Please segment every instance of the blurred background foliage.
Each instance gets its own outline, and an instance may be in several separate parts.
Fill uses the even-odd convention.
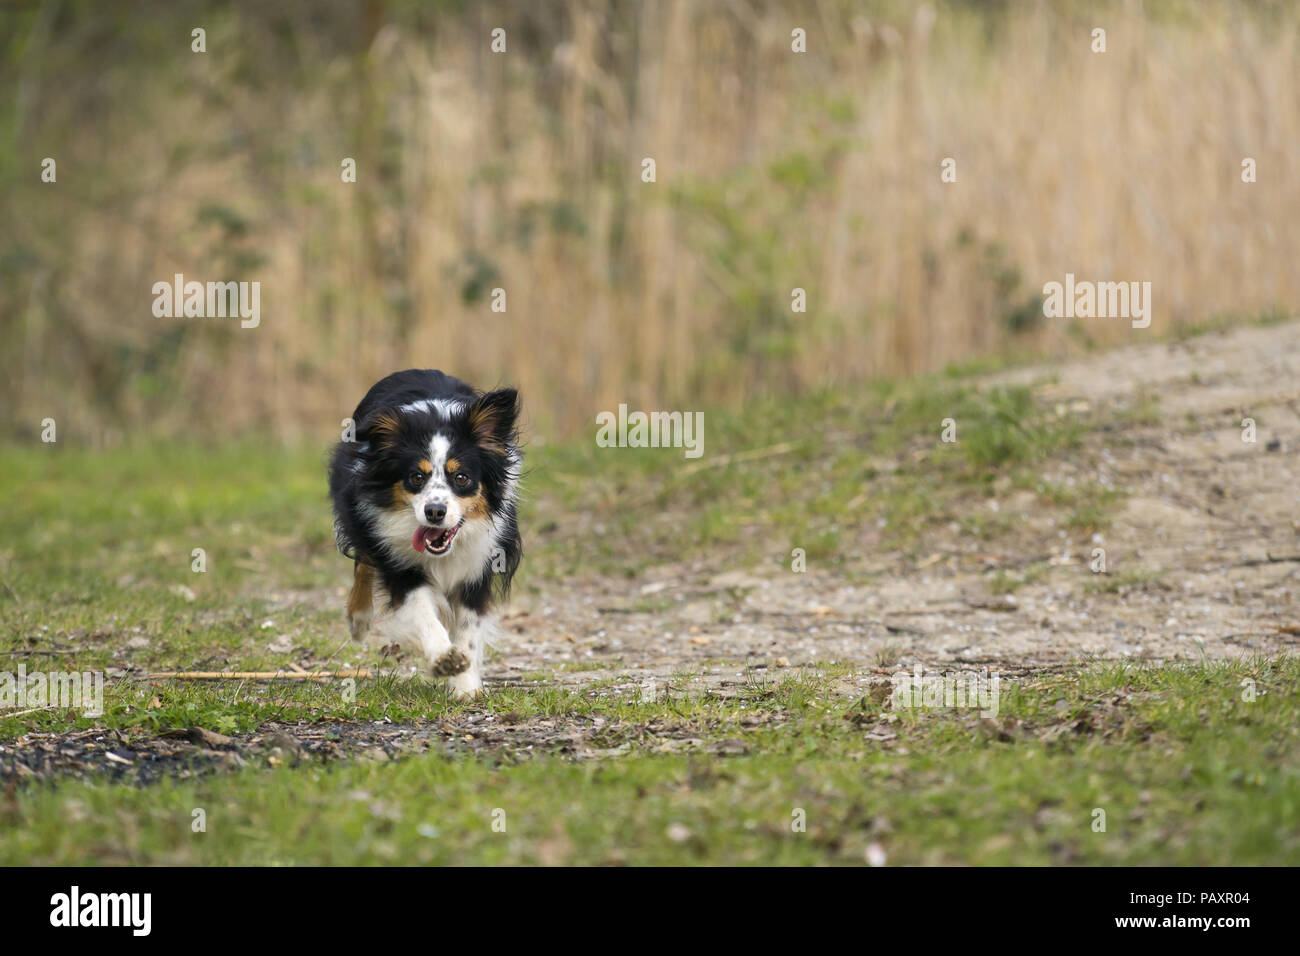
[[[470,3],[405,0],[286,0],[232,3],[23,0],[0,7],[0,342],[0,399],[9,438],[33,437],[47,415],[59,421],[60,438],[107,446],[137,432],[325,439],[373,380],[397,367],[437,366],[485,386],[511,381],[523,388],[534,435],[573,434],[603,409],[720,407],[1016,352],[1057,353],[1110,344],[1217,317],[1295,310],[1300,291],[1298,34],[1294,3],[855,2],[851,0]],[[1153,282],[1154,329],[1136,333],[1125,320],[1044,320],[1040,287],[1065,276]],[[151,286],[180,272],[189,280],[261,282],[261,326],[242,330],[234,319],[155,319]],[[1257,160],[1259,182],[1241,183],[1242,157]],[[958,182],[940,183],[942,158],[956,158]],[[1092,28],[1107,29],[1107,53],[1090,51]],[[43,158],[57,160],[57,184],[40,182]],[[791,53],[793,28],[807,30],[808,53]],[[508,33],[504,56],[488,49],[494,27]],[[641,182],[642,158],[657,160],[657,183]],[[358,182],[340,181],[343,158],[356,159]],[[193,28],[206,29],[206,54],[190,51]],[[807,313],[791,311],[793,288],[807,290]],[[490,311],[492,288],[507,292],[507,312]]]

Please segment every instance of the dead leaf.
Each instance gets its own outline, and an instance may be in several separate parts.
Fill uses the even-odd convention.
[[[234,743],[234,739],[230,737],[198,727],[191,727],[188,732],[188,738],[194,744],[214,749],[228,746]]]

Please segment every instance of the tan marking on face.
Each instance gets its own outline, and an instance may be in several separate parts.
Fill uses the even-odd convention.
[[[349,619],[354,619],[357,615],[371,612],[373,607],[373,585],[375,574],[373,567],[357,561],[354,567],[354,583],[347,604],[347,614]]]
[[[393,499],[395,508],[409,507],[414,496],[405,486],[404,481],[397,481],[393,487]]]
[[[422,459],[418,464],[418,469],[427,475],[431,475],[433,469],[431,463],[426,459]]]
[[[446,470],[449,475],[454,475],[460,468],[460,464],[458,460],[454,458],[449,458],[446,463]]]
[[[472,496],[460,499],[466,519],[476,519],[488,517],[488,505],[481,486]]]

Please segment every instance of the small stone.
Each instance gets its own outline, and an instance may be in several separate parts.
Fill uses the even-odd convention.
[[[675,821],[667,829],[666,834],[669,840],[675,843],[683,843],[690,839],[692,835],[691,831],[684,825]]]

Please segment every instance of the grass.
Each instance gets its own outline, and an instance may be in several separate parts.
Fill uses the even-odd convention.
[[[1161,573],[1153,569],[1141,566],[1115,571],[1110,571],[1093,575],[1085,582],[1084,591],[1088,594],[1123,594],[1133,591],[1140,591],[1160,587]]]
[[[111,702],[106,727],[193,725],[246,732],[280,708],[307,708],[356,720],[379,712],[344,704],[319,687],[214,689],[193,686],[158,695],[133,689],[131,675],[155,670],[275,670],[296,658],[347,666],[368,660],[345,639],[339,612],[349,575],[334,546],[324,482],[323,450],[234,443],[205,446],[160,444],[96,452],[58,444],[8,448],[0,496],[22,504],[0,517],[0,666],[33,650],[47,671],[64,662],[108,674]],[[981,507],[995,484],[1038,489],[1040,504],[1072,527],[1086,505],[1089,525],[1100,524],[1120,496],[1115,490],[1041,484],[1039,470],[1056,455],[1078,456],[1087,430],[1107,418],[1064,420],[1036,402],[1027,388],[985,390],[954,373],[844,393],[818,393],[801,400],[757,404],[744,414],[708,414],[705,467],[695,467],[671,449],[600,449],[590,442],[545,445],[529,450],[523,520],[528,555],[515,587],[541,593],[569,576],[601,573],[634,578],[654,563],[687,560],[789,564],[797,547],[813,566],[851,566],[860,554],[886,547],[915,548],[930,533],[956,522],[966,534],[992,539],[1012,529],[1012,519]],[[0,742],[26,730],[82,729],[86,722],[52,710],[16,719],[0,713]],[[383,712],[395,720],[417,716],[425,701],[396,694],[385,697]],[[629,609],[649,613],[674,607],[674,598],[660,594],[634,598]],[[1010,591],[1037,575],[1033,570],[994,578],[993,590]],[[945,419],[955,419],[956,442],[941,441]],[[778,451],[745,460],[736,454]]]
[[[1300,664],[1293,660],[1152,668],[1101,664],[1030,687],[1003,687],[996,719],[961,710],[890,710],[877,694],[852,703],[828,693],[823,682],[811,676],[752,686],[741,698],[661,698],[600,704],[576,695],[494,693],[477,709],[518,722],[520,706],[572,720],[599,714],[619,730],[596,742],[618,754],[579,760],[505,746],[471,755],[434,751],[399,758],[271,766],[263,759],[240,771],[138,789],[88,780],[10,790],[0,801],[0,863],[414,864],[490,863],[862,863],[874,843],[891,863],[1294,864],[1300,861]],[[460,706],[444,699],[427,716],[435,721]],[[196,809],[205,813],[205,832],[191,829]],[[1097,809],[1105,811],[1105,833],[1092,829]],[[1254,681],[1256,699],[1243,701],[1244,680]],[[801,833],[791,827],[800,810],[807,825]]]
[[[706,415],[706,453],[702,468],[667,461],[663,450],[624,449],[613,462],[611,452],[584,443],[542,449],[544,461],[531,472],[560,508],[599,512],[594,538],[547,538],[554,559],[542,573],[569,575],[597,556],[603,565],[633,576],[652,561],[706,553],[721,546],[744,549],[750,561],[773,560],[788,564],[792,550],[801,547],[809,559],[841,563],[860,550],[854,538],[858,527],[878,527],[887,546],[911,546],[928,530],[956,521],[980,537],[992,537],[1011,528],[1013,520],[979,511],[978,505],[1000,475],[1021,486],[1033,483],[1044,460],[1079,448],[1085,434],[1110,412],[1087,418],[1057,416],[1035,399],[1029,387],[981,389],[947,374],[922,377],[907,383],[883,382],[848,393],[819,393],[798,401],[756,402],[745,412]],[[1120,495],[1110,491],[1091,505],[1095,510],[1070,522],[1102,523]],[[765,452],[760,459],[712,464],[735,452]],[[956,441],[943,441],[944,421],[953,420]],[[786,546],[772,548],[773,536]]]
[[[895,863],[1300,863],[1295,660],[1151,668],[1099,665],[1022,686],[1004,685],[999,717],[988,722],[965,710],[890,711],[880,683],[908,652],[906,645],[885,647],[863,668],[830,662],[791,671],[704,660],[651,687],[626,674],[631,658],[568,662],[466,704],[428,682],[388,677],[329,683],[141,682],[149,669],[282,669],[294,661],[374,664],[345,638],[338,611],[349,571],[332,546],[320,449],[288,450],[244,444],[186,447],[167,444],[93,453],[57,445],[8,449],[0,495],[21,504],[0,514],[0,668],[103,670],[109,677],[103,716],[56,710],[0,715],[0,763],[55,739],[61,751],[142,746],[189,727],[235,736],[236,769],[194,751],[146,778],[97,770],[11,784],[0,793],[0,863],[529,863],[859,863],[874,843]],[[752,407],[746,415],[709,415],[707,466],[689,472],[675,453],[609,452],[586,443],[533,448],[524,518],[529,554],[519,588],[549,594],[571,575],[636,574],[655,561],[788,562],[794,546],[825,563],[884,546],[928,550],[928,538],[956,524],[963,533],[998,540],[1011,523],[980,508],[990,496],[1021,489],[1064,524],[1099,525],[1122,492],[1041,478],[1057,461],[1087,459],[1091,429],[1113,425],[1125,410],[1066,420],[1039,406],[1029,389],[985,390],[956,376]],[[282,728],[313,729],[340,753],[292,758],[256,743]],[[1044,566],[992,573],[989,589],[1006,593],[1041,579]],[[723,666],[741,676],[733,690],[687,692],[701,673]],[[574,670],[607,672],[577,693],[560,684]],[[1136,570],[1100,579],[1108,587],[1142,587],[1148,578]],[[647,614],[673,606],[666,593],[632,599]],[[958,441],[942,442],[943,419],[955,418]],[[1092,832],[1094,809],[1107,811],[1107,833]],[[206,811],[206,832],[191,830],[194,809]],[[1242,701],[1242,680],[1255,681],[1258,699]],[[384,727],[413,735],[394,747]],[[1087,506],[1101,509],[1085,523],[1071,519]],[[790,829],[797,809],[807,817],[805,832]],[[772,453],[746,460],[726,457],[756,449]]]
[[[988,576],[987,585],[990,592],[994,594],[1012,594],[1024,586],[1040,581],[1048,574],[1049,568],[1044,564],[1036,564],[1019,571],[999,569]]]

